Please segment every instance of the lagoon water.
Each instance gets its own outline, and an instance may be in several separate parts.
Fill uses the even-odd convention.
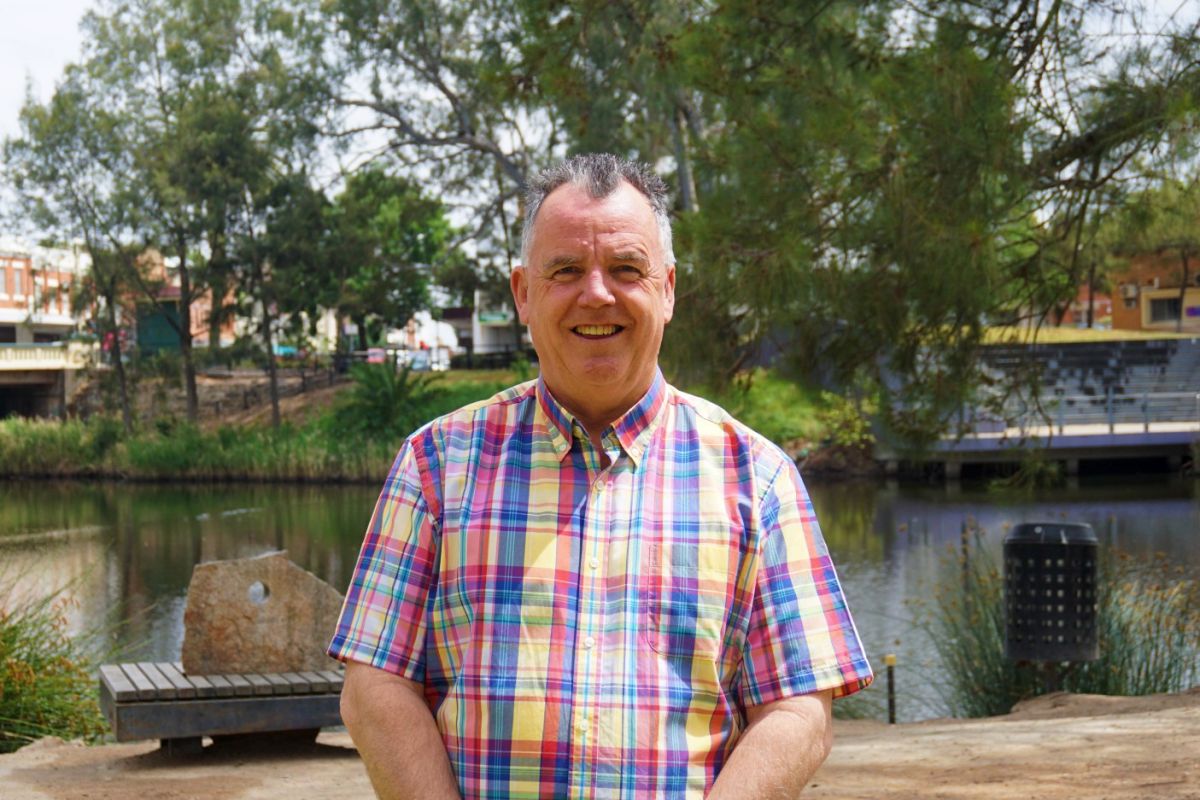
[[[39,596],[62,589],[71,631],[84,632],[119,622],[107,638],[125,660],[177,660],[180,655],[185,591],[194,565],[200,561],[244,557],[284,548],[294,561],[344,591],[379,487],[242,485],[190,486],[101,483],[0,482],[0,595]],[[1040,494],[996,494],[985,487],[867,483],[810,483],[810,492],[870,657],[881,673],[884,653],[898,654],[897,687],[901,719],[921,719],[945,714],[938,690],[939,667],[920,628],[916,605],[932,597],[937,581],[953,577],[953,561],[964,522],[980,529],[969,545],[998,559],[1005,531],[1018,522],[1056,520],[1091,523],[1102,546],[1141,559],[1165,559],[1191,577],[1200,579],[1200,481],[1160,475],[1081,479],[1079,485]],[[869,693],[880,706],[883,680]]]

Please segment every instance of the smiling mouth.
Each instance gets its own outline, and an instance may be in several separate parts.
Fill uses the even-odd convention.
[[[609,337],[615,335],[623,330],[623,326],[615,325],[580,325],[572,328],[573,332],[585,338],[592,339],[600,339]]]

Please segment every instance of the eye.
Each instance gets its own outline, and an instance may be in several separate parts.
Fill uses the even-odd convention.
[[[642,269],[638,266],[634,264],[621,264],[614,267],[613,272],[623,278],[629,279],[641,277],[642,273]]]
[[[569,279],[580,273],[580,268],[575,265],[564,265],[553,270],[551,274],[552,279],[559,280],[564,280]]]

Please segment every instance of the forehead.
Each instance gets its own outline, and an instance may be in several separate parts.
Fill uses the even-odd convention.
[[[658,231],[652,208],[647,198],[627,182],[623,182],[605,198],[593,198],[585,189],[573,184],[565,184],[557,188],[547,196],[535,219],[530,250],[594,244],[599,238],[612,243],[639,244],[648,249],[657,248]]]

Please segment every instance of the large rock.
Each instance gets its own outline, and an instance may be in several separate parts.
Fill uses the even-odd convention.
[[[329,669],[331,661],[324,651],[335,627],[343,599],[333,587],[291,562],[283,551],[252,558],[196,564],[187,593],[182,661],[185,674],[276,672]]]

